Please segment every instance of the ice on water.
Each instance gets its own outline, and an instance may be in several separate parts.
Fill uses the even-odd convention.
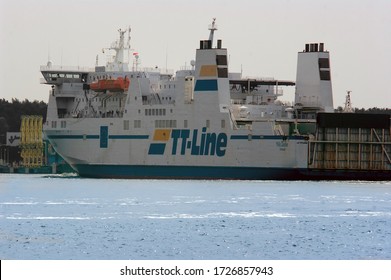
[[[7,259],[391,259],[391,182],[336,182],[232,181],[122,180],[86,179],[73,174],[59,176],[0,174],[0,259]]]

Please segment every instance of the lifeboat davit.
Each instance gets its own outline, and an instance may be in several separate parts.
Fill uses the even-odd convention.
[[[112,92],[122,92],[127,91],[129,87],[130,81],[127,77],[123,78],[124,77],[119,77],[116,79],[101,79],[97,81],[90,84],[90,89],[97,92],[111,91]]]

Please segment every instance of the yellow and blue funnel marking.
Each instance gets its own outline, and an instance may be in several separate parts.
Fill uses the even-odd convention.
[[[218,90],[218,86],[217,79],[214,79],[210,80],[196,80],[195,88],[194,91],[216,91]]]
[[[196,80],[195,87],[194,91],[217,91],[218,89],[218,85],[217,80],[218,72],[217,65],[202,65],[199,72],[199,77],[202,77],[202,79],[198,79]]]
[[[200,73],[199,76],[202,77],[217,77],[217,65],[202,65],[200,69]]]

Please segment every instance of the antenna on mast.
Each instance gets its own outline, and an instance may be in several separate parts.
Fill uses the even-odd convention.
[[[49,69],[52,65],[52,63],[50,51],[50,44],[48,44],[48,57],[47,66]]]
[[[210,30],[209,41],[211,42],[211,46],[212,48],[213,44],[214,31],[217,30],[217,25],[215,25],[216,18],[213,18],[212,24],[210,25],[208,29]]]
[[[131,36],[130,35],[131,31],[131,27],[129,25],[128,30],[128,37],[127,46],[130,50],[130,44]]]

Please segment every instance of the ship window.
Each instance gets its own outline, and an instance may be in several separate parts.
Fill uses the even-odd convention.
[[[221,128],[225,128],[225,120],[221,120]]]
[[[330,68],[329,58],[319,58],[318,62],[319,66],[319,68]]]
[[[166,109],[163,109],[163,114],[165,117],[166,113]]]
[[[155,127],[158,128],[176,128],[177,126],[176,120],[155,120]]]
[[[227,65],[227,56],[225,55],[217,55],[216,58],[217,65]]]
[[[331,79],[330,75],[330,71],[326,70],[322,70],[321,72],[320,70],[320,79],[323,80],[330,81]]]
[[[218,77],[221,78],[228,78],[228,68],[218,68]]]
[[[210,120],[206,120],[206,127],[209,128],[210,128]]]
[[[188,120],[184,120],[184,128],[188,128]]]
[[[129,130],[129,120],[124,120],[123,123],[123,129],[125,130]]]
[[[134,128],[141,128],[141,120],[134,120]]]
[[[52,121],[52,128],[56,128],[57,126],[57,121]]]

